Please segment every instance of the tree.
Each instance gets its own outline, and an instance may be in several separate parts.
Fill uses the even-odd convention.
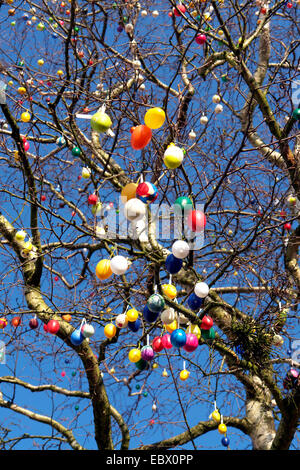
[[[152,1],[17,2],[10,0],[2,5],[1,90],[1,268],[2,337],[6,350],[6,365],[2,365],[0,404],[10,421],[1,424],[1,449],[11,449],[25,441],[43,448],[108,449],[201,448],[203,436],[219,429],[221,438],[237,433],[234,448],[287,449],[296,447],[300,404],[297,351],[300,269],[298,265],[300,173],[299,108],[299,28],[296,2],[209,1],[175,2],[171,0]],[[151,361],[140,360],[140,350],[177,328],[179,341],[186,336],[182,330],[197,333],[199,346],[192,352],[177,346],[172,334],[172,349],[163,348]],[[173,246],[177,238],[189,242],[179,271],[174,268],[180,254]],[[44,423],[52,432],[23,432],[31,418],[33,425]],[[141,327],[135,332],[126,325],[135,315],[138,310]],[[151,422],[143,397],[148,395],[153,401]],[[64,384],[74,368],[79,383]],[[167,325],[162,322],[163,307],[167,313],[174,322]],[[182,368],[191,374],[186,380],[179,380]],[[123,199],[134,183],[133,199]],[[188,206],[182,214],[180,202],[184,196]],[[90,422],[80,426],[80,416],[84,414]],[[196,224],[192,218],[196,209],[201,220]],[[147,183],[137,194],[136,185]]]

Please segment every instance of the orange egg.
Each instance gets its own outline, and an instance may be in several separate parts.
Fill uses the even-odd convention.
[[[101,280],[105,280],[109,278],[113,273],[110,266],[110,260],[108,259],[103,259],[97,264],[96,269],[96,276]]]

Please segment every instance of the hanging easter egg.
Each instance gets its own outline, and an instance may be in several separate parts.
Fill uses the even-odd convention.
[[[132,308],[133,309],[129,309],[126,313],[127,318],[129,322],[135,322],[138,318],[139,313],[138,312],[136,309]]]
[[[202,333],[198,325],[194,325],[192,324],[191,326],[190,324],[186,330],[186,334],[190,334],[190,333],[194,334],[197,338],[199,341]]]
[[[47,324],[47,331],[52,334],[56,334],[59,330],[60,329],[60,325],[58,321],[56,320],[50,320]]]
[[[110,266],[110,260],[108,259],[103,259],[97,264],[95,272],[96,272],[96,276],[101,280],[105,280],[109,278],[113,273]]]
[[[124,186],[121,192],[121,201],[124,203],[134,198],[136,198],[136,190],[138,185],[135,183],[128,183],[128,184]]]
[[[151,140],[152,136],[152,131],[148,126],[144,125],[138,125],[138,126],[131,128],[131,145],[134,150],[140,150],[147,146]]]
[[[214,340],[215,338],[215,330],[213,328],[207,329],[209,330],[202,329],[201,334],[202,338],[209,341],[210,340]]]
[[[143,360],[147,361],[151,361],[154,357],[154,352],[151,346],[143,346],[141,350],[141,356]]]
[[[79,346],[84,340],[85,339],[83,335],[82,334],[80,329],[77,329],[73,331],[70,337],[70,339],[71,343],[75,346]]]
[[[149,309],[147,305],[146,304],[143,310],[143,316],[146,322],[150,323],[154,323],[157,319],[159,315],[159,312],[154,312]]]
[[[126,328],[128,324],[128,320],[126,314],[120,314],[116,317],[115,322],[116,326],[121,329],[122,328]]]
[[[178,240],[174,242],[172,246],[172,252],[175,257],[179,259],[183,259],[187,257],[189,253],[190,250],[189,245],[188,243],[182,240]]]
[[[209,286],[204,282],[199,282],[195,284],[194,291],[197,297],[204,298],[208,295],[209,291]]]
[[[125,32],[128,33],[132,33],[134,28],[134,27],[131,23],[127,23],[125,26]]]
[[[162,290],[165,296],[166,295],[169,299],[173,300],[177,295],[177,290],[175,286],[171,284],[165,284],[163,285],[162,286]]]
[[[206,224],[206,219],[205,215],[202,211],[198,210],[193,210],[189,212],[187,220],[188,227],[189,227],[191,231],[195,232],[199,232],[203,230]]]
[[[188,135],[189,139],[194,140],[195,140],[195,139],[197,135],[194,131],[195,130],[191,130]]]
[[[149,182],[143,182],[139,184],[138,185],[136,191],[136,197],[142,201],[144,203],[149,203],[153,202],[157,199],[158,195],[158,191],[155,185]]]
[[[166,325],[164,325],[164,326],[168,333],[172,334],[178,327],[178,325],[177,320],[174,320],[173,322]]]
[[[214,421],[217,422],[217,423],[221,421],[221,416],[218,410],[216,409],[215,409],[212,414],[211,416]]]
[[[126,258],[122,256],[118,255],[119,256],[114,256],[110,261],[110,267],[113,273],[117,275],[122,275],[127,271],[128,267],[128,262]]]
[[[164,349],[171,349],[173,347],[171,341],[171,335],[168,333],[167,333],[162,336],[162,345]]]
[[[174,212],[178,215],[187,215],[193,208],[193,204],[192,200],[188,197],[184,196],[181,196],[176,199],[174,203]]]
[[[166,271],[171,274],[175,274],[179,272],[181,270],[183,263],[181,259],[176,258],[173,254],[169,254],[166,259],[165,264]]]
[[[45,27],[45,25],[41,22],[39,22],[36,27],[37,30],[40,31],[44,31]]]
[[[202,329],[200,330],[209,330],[213,325],[213,320],[210,316],[206,315],[204,315],[204,317],[202,319],[200,328]]]
[[[61,147],[66,144],[66,139],[62,136],[61,136],[57,138],[56,141],[57,146]]]
[[[65,321],[69,323],[70,321],[71,323],[72,317],[70,314],[64,314],[63,316],[62,314],[62,319]]]
[[[134,322],[128,321],[128,325],[127,325],[129,329],[133,332],[137,332],[139,329],[141,325],[141,321],[138,317]]]
[[[191,352],[195,351],[198,346],[198,339],[196,335],[192,333],[188,333],[187,335],[186,333],[186,342],[184,346],[183,344],[183,349],[187,352]]]
[[[217,104],[214,111],[215,111],[216,114],[219,114],[223,112],[223,106],[221,104]]]
[[[164,369],[162,373],[163,378],[164,377],[168,377],[168,373],[166,369]]]
[[[96,204],[98,201],[98,196],[95,194],[90,194],[88,198],[88,204],[91,205],[96,205]]]
[[[202,125],[206,125],[208,123],[208,119],[207,116],[203,115],[200,117],[200,122]]]
[[[0,329],[4,329],[7,325],[8,323],[7,319],[5,317],[1,317],[3,318],[0,318]]]
[[[45,332],[48,332],[47,325],[48,324],[43,324],[43,328]]]
[[[294,108],[292,115],[293,119],[298,120],[300,120],[300,108],[296,108],[295,110]]]
[[[110,324],[105,325],[104,330],[104,335],[109,339],[113,338],[116,334],[117,330],[115,325],[112,323],[108,323]]]
[[[152,348],[154,352],[161,352],[164,348],[162,341],[162,337],[158,336],[154,338],[152,342]]]
[[[185,369],[181,371],[180,374],[180,380],[184,381],[187,380],[190,374],[191,373],[187,370]]]
[[[86,324],[88,323],[82,325],[81,330],[82,335],[86,338],[88,338],[94,335],[95,333],[94,327],[90,324]]]
[[[84,167],[83,169],[82,167],[82,171],[81,174],[82,178],[87,179],[89,179],[91,175],[91,170],[88,168]]]
[[[134,363],[138,362],[141,358],[141,351],[139,349],[135,348],[134,348],[129,351],[128,358],[130,362]]]
[[[173,346],[178,348],[183,347],[186,343],[186,333],[181,329],[179,328],[172,332],[171,337],[171,342]]]
[[[103,133],[107,131],[112,125],[112,122],[110,117],[104,112],[99,111],[93,115],[90,122],[91,126],[93,130],[99,133]]]
[[[186,12],[186,8],[183,4],[179,3],[179,5],[178,3],[174,9],[173,7],[173,12],[174,16],[179,17],[183,14],[187,13]]]
[[[196,38],[195,36],[195,41],[198,45],[202,45],[206,43],[207,38],[205,34],[197,34]]]
[[[31,117],[30,113],[26,111],[25,113],[24,111],[21,115],[21,118],[22,122],[27,123],[30,121]]]
[[[227,426],[223,423],[220,423],[218,427],[218,430],[220,434],[226,434],[227,430]]]
[[[131,199],[125,203],[124,210],[124,214],[126,218],[127,219],[131,222],[136,222],[140,220],[145,216],[146,212],[146,206],[141,200],[136,198]]]
[[[76,147],[73,147],[71,152],[73,156],[80,156],[81,154],[81,149],[79,147],[75,146]]]
[[[29,143],[26,139],[26,138],[21,139],[23,140],[23,146],[26,153],[29,149],[30,147],[30,145]]]
[[[148,14],[147,10],[142,10],[141,13],[141,15],[143,18],[147,16]]]
[[[196,296],[194,292],[190,294],[187,301],[190,309],[194,311],[195,311],[199,310],[203,303],[203,299]]]
[[[273,338],[273,344],[278,347],[283,345],[284,344],[284,340],[281,335],[275,334]]]
[[[98,202],[95,202],[97,203],[91,206],[91,210],[92,214],[96,216],[100,214],[102,210],[102,204],[99,200]]]
[[[164,164],[165,164],[167,168],[172,169],[178,168],[181,164],[183,160],[184,156],[183,150],[179,147],[172,143],[167,148],[164,153]]]
[[[156,108],[152,108],[147,111],[144,117],[144,121],[146,126],[151,129],[157,129],[161,127],[164,123],[165,119],[165,114],[164,110],[158,107],[154,107]]]
[[[221,99],[221,97],[219,95],[215,94],[212,98],[212,102],[216,104],[220,103]]]
[[[17,231],[15,235],[16,240],[20,241],[24,241],[24,238],[25,240],[27,234],[26,233],[24,230],[19,230],[21,231]]]
[[[148,308],[151,312],[159,313],[163,310],[165,305],[165,301],[164,299],[160,294],[156,293],[150,296],[147,302],[147,306]]]
[[[221,441],[222,445],[225,447],[229,447],[230,442],[228,437],[223,437]]]
[[[35,329],[37,328],[39,324],[38,325],[38,320],[36,318],[32,318],[29,322],[29,326],[31,329]]]
[[[174,309],[172,308],[168,308],[162,312],[161,315],[161,321],[165,324],[167,325],[172,323],[175,319],[176,321],[176,314]]]
[[[141,358],[138,362],[135,363],[136,366],[138,370],[143,370],[147,368],[148,366],[148,365],[147,361],[146,361]]]
[[[17,90],[20,95],[25,95],[27,92],[26,88],[22,86],[17,89],[19,90]]]

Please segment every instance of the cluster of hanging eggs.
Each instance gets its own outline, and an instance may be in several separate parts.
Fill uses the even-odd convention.
[[[121,329],[128,327],[131,331],[136,332],[138,331],[141,325],[141,321],[139,318],[139,312],[134,308],[129,309],[125,313],[117,315],[114,323],[111,322],[105,325],[104,330],[104,334],[106,338],[111,339],[115,336],[117,332],[117,328]]]
[[[105,280],[109,278],[113,274],[117,275],[121,275],[125,274],[131,264],[129,260],[123,256],[118,255],[108,259],[104,259],[100,260],[96,266],[95,271],[97,278],[101,280]]]
[[[216,423],[218,424],[218,429],[219,433],[223,435],[221,442],[221,443],[224,447],[228,448],[230,443],[229,439],[226,434],[227,434],[227,427],[223,422],[223,417],[220,413],[215,403],[214,411],[213,411],[209,417],[210,418]]]
[[[154,107],[149,109],[144,116],[144,120],[145,124],[141,124],[137,126],[133,126],[130,130],[131,134],[131,145],[134,150],[141,150],[147,146],[150,142],[152,137],[152,131],[162,127],[165,121],[165,113],[163,109],[158,107]]]
[[[156,200],[158,196],[158,192],[157,188],[154,184],[150,182],[145,182],[143,181],[139,183],[129,183],[122,188],[121,195],[121,200],[124,204],[124,214],[127,220],[132,223],[137,222],[142,219],[146,214],[147,204],[150,204]]]

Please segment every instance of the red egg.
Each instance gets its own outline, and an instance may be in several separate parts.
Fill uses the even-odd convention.
[[[95,194],[91,194],[90,196],[89,194],[88,200],[88,204],[92,205],[96,205],[96,204],[98,201],[98,196]]]
[[[66,376],[66,372],[64,371],[62,371],[61,374],[62,377],[65,377]]]
[[[44,331],[47,332],[48,332],[48,329],[47,324],[44,324],[43,327]]]
[[[199,232],[203,230],[206,224],[206,219],[205,215],[202,211],[198,210],[193,210],[189,212],[187,220],[188,227],[194,232]]]
[[[23,142],[24,150],[27,151],[28,151],[30,146],[28,140],[27,142],[26,138],[23,138]]]
[[[171,341],[171,335],[167,333],[168,334],[163,335],[162,340],[162,342],[163,348],[167,349],[171,349],[173,347]]]
[[[289,231],[289,229],[290,231],[292,227],[290,223],[286,223],[285,225],[284,223],[284,229]]]
[[[195,39],[196,43],[200,45],[202,45],[206,42],[206,38],[207,39],[205,34],[198,34]]]
[[[154,338],[152,342],[152,347],[153,351],[157,352],[161,352],[164,348],[162,341],[162,337],[158,336]]]
[[[46,196],[44,195],[41,196],[41,201],[45,201],[46,200]]]
[[[183,349],[187,352],[193,352],[198,346],[198,339],[196,335],[192,333],[188,333],[186,336],[186,343],[183,347]]]
[[[206,315],[204,315],[204,318],[203,316],[201,324],[199,329],[208,330],[213,326],[213,320],[210,316]]]
[[[36,318],[32,318],[29,322],[29,327],[32,329],[36,329],[38,326],[38,322]]]
[[[11,323],[14,327],[18,327],[21,323],[21,318],[19,317],[14,317],[11,322]]]
[[[149,143],[151,139],[152,135],[152,130],[148,127],[145,125],[140,125],[135,127],[131,128],[131,144],[132,148],[136,150],[140,150],[147,146]]]
[[[47,332],[51,333],[52,334],[56,334],[59,330],[60,326],[58,321],[56,320],[50,320],[47,325]]]
[[[173,10],[173,12],[176,17],[179,17],[183,14],[181,13],[185,14],[186,10],[186,7],[182,4],[178,4]]]

